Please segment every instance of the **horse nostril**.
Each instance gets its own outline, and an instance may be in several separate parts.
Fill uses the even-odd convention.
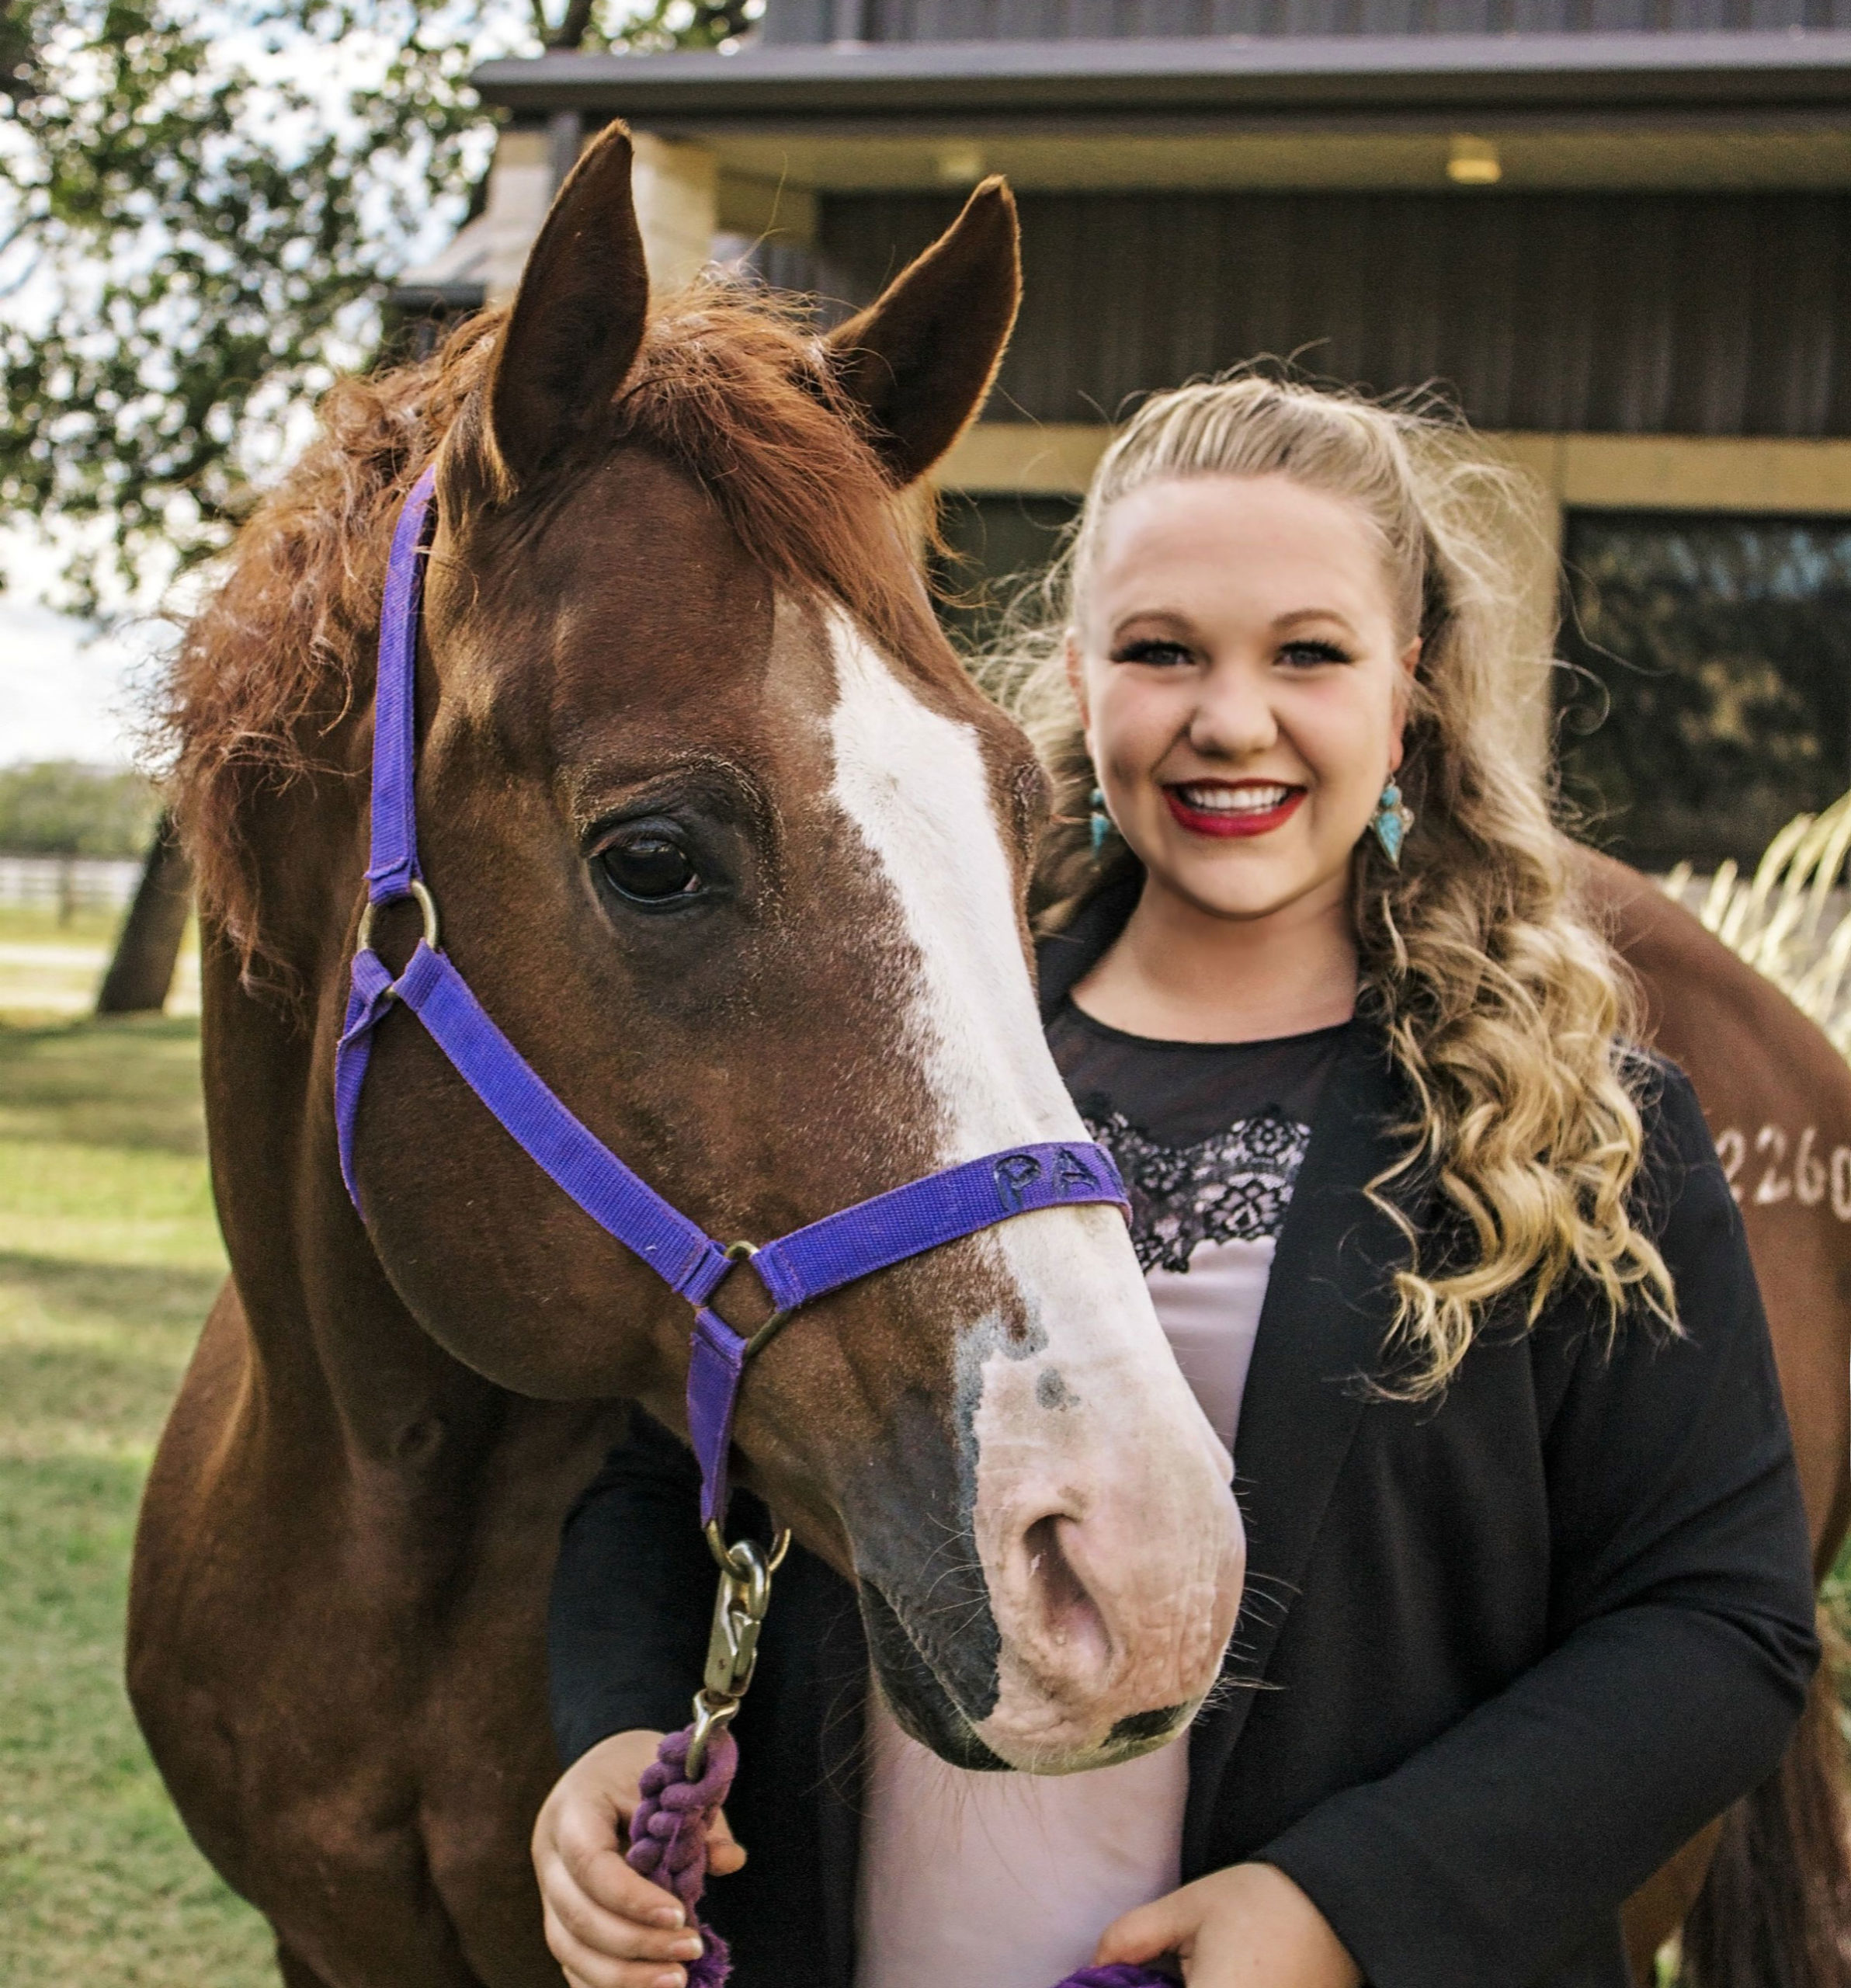
[[[1168,1736],[1180,1722],[1188,1708],[1185,1705],[1176,1705],[1123,1716],[1113,1725],[1108,1736],[1107,1746],[1117,1746],[1160,1740]]]
[[[1062,1646],[1082,1639],[1103,1645],[1107,1642],[1103,1618],[1096,1602],[1068,1557],[1061,1538],[1061,1517],[1051,1514],[1033,1523],[1025,1534],[1030,1576],[1045,1628],[1054,1643]]]

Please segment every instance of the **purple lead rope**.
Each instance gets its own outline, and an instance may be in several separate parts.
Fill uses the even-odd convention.
[[[710,1739],[700,1779],[690,1783],[685,1768],[693,1729],[690,1727],[665,1736],[640,1784],[642,1799],[631,1816],[627,1861],[632,1869],[675,1896],[703,1941],[703,1954],[686,1970],[687,1988],[722,1988],[731,1971],[730,1955],[724,1941],[700,1920],[697,1912],[707,1873],[708,1829],[731,1788],[738,1763],[738,1744],[728,1732],[717,1733]]]

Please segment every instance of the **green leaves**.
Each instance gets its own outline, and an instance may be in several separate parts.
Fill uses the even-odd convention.
[[[30,521],[70,547],[67,605],[92,614],[105,603],[150,593],[224,544],[259,487],[300,446],[311,405],[339,372],[371,363],[381,352],[384,300],[396,270],[440,245],[488,167],[494,120],[466,86],[470,70],[488,56],[582,45],[651,50],[717,46],[746,30],[759,0],[0,0],[0,524]]]
[[[144,853],[158,810],[158,801],[149,782],[137,773],[112,771],[68,762],[47,762],[0,769],[0,850],[13,853],[127,857]]]
[[[0,516],[79,528],[69,573],[74,606],[93,612],[100,598],[145,589],[222,546],[260,478],[300,439],[302,410],[340,370],[366,362],[377,345],[384,289],[433,205],[460,196],[486,165],[489,119],[464,88],[478,33],[427,35],[425,19],[409,5],[307,18],[207,12],[177,0],[32,0],[3,17],[16,85],[10,115],[0,119],[0,294],[9,300],[0,332]]]

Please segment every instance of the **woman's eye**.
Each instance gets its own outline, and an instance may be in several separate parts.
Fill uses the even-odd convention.
[[[1348,652],[1334,642],[1312,640],[1294,641],[1286,645],[1280,652],[1280,660],[1297,667],[1311,667],[1322,665],[1348,663],[1353,659]]]
[[[1182,645],[1172,641],[1153,639],[1130,642],[1113,651],[1111,659],[1115,662],[1126,662],[1162,667],[1172,667],[1189,663],[1193,659],[1189,651]]]
[[[612,887],[621,895],[640,904],[658,905],[699,895],[703,881],[688,851],[672,836],[658,832],[645,832],[616,841],[602,851],[597,859]]]

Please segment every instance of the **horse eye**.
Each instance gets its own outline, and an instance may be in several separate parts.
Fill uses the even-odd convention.
[[[699,895],[703,882],[688,852],[672,837],[657,831],[648,831],[613,843],[600,853],[598,859],[610,885],[622,897],[641,904],[658,905]]]

